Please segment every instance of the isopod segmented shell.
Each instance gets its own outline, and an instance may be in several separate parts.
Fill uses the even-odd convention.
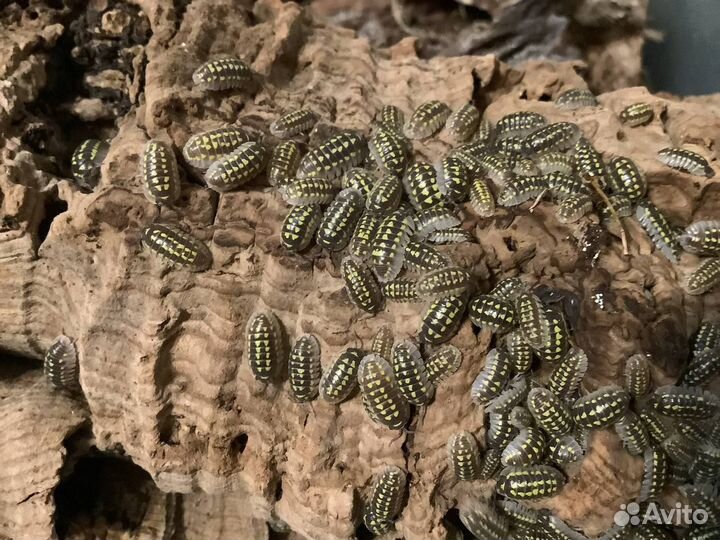
[[[476,295],[471,300],[468,309],[469,317],[473,324],[481,328],[487,328],[494,332],[502,332],[510,330],[516,326],[515,308],[511,302],[489,295]]]
[[[370,352],[378,355],[390,363],[391,360],[394,342],[395,338],[390,327],[386,325],[380,328],[376,335],[375,335],[371,344]]]
[[[431,164],[424,162],[414,162],[407,170],[403,178],[403,185],[411,203],[418,210],[430,208],[445,201],[439,189],[436,170]]]
[[[176,157],[174,151],[170,145],[160,140],[152,139],[146,143],[141,159],[140,173],[143,185],[143,190],[146,197],[150,202],[160,205],[172,205],[178,198],[181,190],[179,172]]]
[[[312,177],[296,180],[280,189],[280,192],[287,203],[293,205],[329,204],[334,198],[338,190],[336,186],[329,180],[322,178]]]
[[[349,252],[353,255],[364,260],[369,258],[371,250],[372,239],[374,238],[375,232],[380,224],[381,219],[380,217],[365,211],[358,221],[351,238],[349,245]]]
[[[567,122],[559,122],[546,125],[532,131],[525,139],[523,145],[523,152],[527,155],[534,155],[554,151],[565,151],[573,147],[581,136],[580,128],[575,124]]]
[[[616,423],[615,428],[618,435],[623,442],[625,449],[632,455],[641,455],[650,444],[649,436],[641,419],[633,411],[627,411],[625,415]]]
[[[437,185],[441,194],[451,201],[457,203],[463,202],[467,197],[470,186],[470,174],[462,160],[450,155],[444,158],[436,165]]]
[[[443,204],[438,205],[419,211],[416,215],[414,220],[416,225],[415,240],[423,240],[436,232],[443,231],[457,227],[461,222],[455,211]]]
[[[385,175],[376,183],[368,195],[366,201],[366,209],[369,213],[380,216],[385,216],[396,210],[401,202],[403,190],[400,180],[395,175]]]
[[[508,538],[509,528],[508,520],[489,505],[476,501],[471,508],[461,508],[459,512],[460,521],[475,538],[484,540]]]
[[[366,355],[361,361],[358,370],[358,381],[363,397],[363,402],[368,413],[374,421],[390,429],[400,429],[407,423],[410,413],[409,405],[401,395],[396,383],[389,363],[377,354]]]
[[[238,58],[218,58],[220,59],[209,60],[196,69],[192,76],[193,84],[203,90],[220,90],[244,88],[249,83],[253,80],[253,72],[247,64]]]
[[[496,208],[494,196],[487,183],[482,177],[476,177],[472,182],[470,188],[470,204],[474,211],[481,217],[485,218],[494,215]]]
[[[361,194],[353,189],[345,189],[340,192],[332,203],[328,206],[318,227],[316,239],[318,245],[330,251],[342,251],[349,243],[358,221],[363,213],[364,201]]]
[[[497,505],[504,514],[507,515],[511,522],[513,527],[522,531],[526,531],[535,526],[540,518],[540,512],[516,501],[507,499],[497,500]]]
[[[467,270],[458,266],[447,266],[449,267],[433,270],[421,276],[417,283],[416,290],[419,296],[424,298],[433,299],[449,296],[457,296],[465,293],[470,286],[471,277]]]
[[[500,152],[489,152],[484,154],[479,158],[479,162],[482,174],[500,186],[505,185],[513,176],[513,172],[515,165],[516,157]]]
[[[560,491],[565,483],[565,478],[562,472],[548,465],[534,465],[526,467],[507,467],[500,472],[496,486],[496,492],[511,499],[523,500],[549,497]]]
[[[243,144],[233,151],[212,164],[207,170],[204,177],[206,184],[212,189],[221,193],[235,189],[255,178],[265,169],[269,156],[266,148],[258,142],[249,142]]]
[[[274,148],[268,163],[268,181],[272,186],[279,187],[285,186],[292,182],[300,162],[301,155],[298,145],[293,141],[283,141]]]
[[[384,299],[382,292],[375,276],[367,264],[362,260],[352,255],[344,258],[341,263],[340,268],[341,275],[345,285],[345,288],[352,303],[358,308],[369,313],[374,314],[381,310],[384,305]]]
[[[518,156],[513,169],[513,173],[517,175],[528,176],[542,175],[542,172],[532,159],[522,156]]]
[[[545,308],[538,298],[532,293],[525,292],[519,294],[515,300],[515,310],[518,323],[524,339],[529,344],[536,350],[549,345],[551,341],[550,325]]]
[[[510,420],[509,414],[501,413],[488,413],[488,428],[486,432],[486,447],[491,448],[497,448],[504,450],[510,443],[517,434],[518,430]]]
[[[583,177],[588,177],[598,179],[601,183],[605,183],[605,165],[601,153],[597,151],[590,141],[583,137],[580,137],[574,146],[573,151],[575,158],[577,171]]]
[[[497,203],[502,206],[509,207],[516,206],[528,201],[535,199],[547,192],[549,188],[546,176],[516,176],[508,181],[508,182],[500,193],[497,198]]]
[[[659,250],[672,262],[677,262],[677,254],[679,250],[679,246],[674,228],[665,215],[653,204],[646,200],[639,203],[636,209],[636,217],[658,250]]]
[[[281,138],[287,138],[296,136],[306,132],[309,132],[318,120],[318,115],[313,111],[306,109],[298,109],[300,110],[291,111],[281,116],[270,124],[269,129],[272,135]]]
[[[710,349],[713,349],[720,346],[720,325],[717,321],[703,320],[699,328],[692,341],[692,352],[693,356]]]
[[[457,141],[464,141],[470,139],[477,129],[480,122],[480,111],[471,103],[467,103],[454,110],[447,119],[445,127],[448,133]]]
[[[556,437],[568,434],[573,428],[573,419],[571,413],[561,399],[554,394],[550,390],[540,387],[536,387],[529,392],[527,402],[528,408],[538,425],[549,434]]]
[[[583,350],[578,347],[574,347],[569,351],[552,372],[548,381],[548,389],[557,396],[566,397],[573,395],[580,385],[580,383],[587,372],[588,362],[587,356]]]
[[[479,123],[478,127],[472,137],[471,141],[476,144],[481,145],[485,145],[487,146],[491,144],[493,140],[495,135],[495,131],[494,127],[490,121],[484,118],[482,118]]]
[[[458,226],[432,232],[428,235],[427,240],[436,244],[456,244],[468,242],[471,243],[475,243],[475,237],[468,231]]]
[[[501,457],[501,462],[503,466],[522,466],[531,465],[537,463],[544,457],[546,450],[546,442],[545,438],[540,430],[532,427],[522,429],[518,435],[510,442],[504,450]]]
[[[694,223],[687,227],[683,233],[678,236],[678,241],[684,250],[693,253],[701,255],[714,256],[720,255],[720,220],[702,220]]]
[[[283,222],[280,234],[282,244],[287,250],[295,252],[303,250],[309,246],[320,223],[322,216],[322,210],[319,204],[293,206]]]
[[[510,365],[509,360],[504,350],[492,349],[487,354],[484,367],[480,372],[473,383],[471,389],[471,397],[474,403],[478,405],[483,405],[487,403],[492,399],[499,396],[508,381],[510,377]]]
[[[275,375],[276,371],[283,361],[283,337],[280,322],[276,315],[271,312],[259,312],[252,315],[248,322],[245,335],[248,363],[255,378],[262,381],[270,380]]]
[[[709,291],[716,287],[720,281],[720,258],[711,258],[705,260],[694,270],[688,275],[685,284],[685,288],[688,294],[693,295],[699,295]]]
[[[419,336],[419,340],[424,343],[435,345],[444,343],[452,338],[458,332],[464,314],[468,299],[467,295],[443,297],[433,301],[428,307],[422,317],[422,321]]]
[[[628,408],[630,398],[628,392],[617,386],[611,385],[599,389],[575,401],[571,410],[575,423],[582,428],[593,429],[601,429],[612,425],[624,416]]]
[[[584,451],[582,447],[572,435],[565,435],[560,438],[550,437],[548,441],[547,448],[548,459],[552,462],[561,465],[577,462],[583,457]]]
[[[95,139],[86,139],[74,151],[71,160],[71,169],[73,177],[80,186],[85,189],[91,190],[97,185],[99,178],[101,165],[108,153],[110,146],[107,142]]]
[[[425,405],[433,395],[434,388],[430,382],[420,351],[412,341],[407,340],[395,345],[392,354],[392,366],[395,379],[401,393],[409,403],[416,405]]]
[[[630,127],[636,127],[647,124],[653,119],[654,113],[653,109],[649,104],[642,102],[633,104],[626,107],[620,112],[619,117],[620,121]]]
[[[548,151],[535,156],[534,161],[540,170],[542,174],[546,174],[557,173],[565,175],[574,175],[576,165],[574,155],[553,151]]]
[[[307,334],[300,337],[292,347],[289,355],[288,364],[289,381],[291,392],[295,400],[299,402],[305,402],[313,400],[318,394],[322,372],[320,360],[320,344],[315,336]]]
[[[566,91],[557,96],[555,100],[555,104],[562,109],[573,110],[585,107],[594,107],[598,105],[598,101],[593,93],[586,89],[579,89],[575,88]]]
[[[360,164],[367,156],[367,142],[361,134],[353,132],[342,132],[322,142],[318,147],[312,149],[301,159],[297,173],[298,178],[315,177],[332,179],[342,176],[347,170]]]
[[[142,233],[142,243],[154,253],[175,265],[188,268],[193,271],[205,271],[212,265],[212,256],[206,245],[193,236],[172,225],[156,223],[144,229]]]
[[[513,277],[509,278],[505,278],[499,281],[489,294],[494,297],[514,302],[520,294],[528,291],[527,285],[518,277]]]
[[[553,172],[544,175],[549,189],[554,199],[562,201],[572,196],[583,194],[588,195],[589,191],[584,181],[577,174],[566,174],[557,172]]]
[[[370,155],[375,161],[378,167],[382,173],[399,176],[403,174],[412,148],[408,141],[399,132],[383,129],[379,129],[372,136],[368,144]]]
[[[693,419],[705,419],[710,418],[716,414],[720,408],[720,399],[713,394],[698,387],[664,386],[657,389],[652,397],[651,403],[654,409],[663,415],[674,418]]]
[[[340,354],[323,375],[320,381],[320,394],[323,399],[331,403],[339,403],[346,399],[357,385],[357,373],[360,362],[364,355],[363,351],[356,348],[348,348]]]
[[[711,350],[706,350],[694,356],[689,363],[678,384],[690,386],[698,386],[707,383],[717,375],[720,371],[720,352],[716,348]]]
[[[416,288],[417,281],[415,280],[404,278],[400,278],[382,284],[382,291],[386,299],[389,301],[405,303],[412,302],[418,302],[422,299],[418,296]]]
[[[489,401],[485,407],[485,411],[489,413],[501,413],[509,416],[510,412],[526,400],[528,395],[528,383],[526,377],[522,376],[513,379],[507,387],[496,397]]]
[[[507,115],[501,118],[496,124],[495,129],[497,138],[501,138],[515,136],[525,136],[537,129],[547,124],[546,118],[538,113],[526,111],[518,111]]]
[[[543,346],[535,349],[535,353],[541,360],[551,362],[556,362],[564,358],[570,346],[570,337],[564,317],[560,311],[552,308],[545,307],[545,316],[549,325],[549,341]]]
[[[654,447],[648,447],[644,453],[644,464],[643,475],[639,500],[640,502],[656,499],[659,497],[667,482],[669,474],[669,465],[667,456],[662,449]]]
[[[379,128],[396,132],[401,134],[405,120],[403,111],[393,105],[384,105],[378,112],[374,120],[374,124]]]
[[[694,175],[710,178],[714,177],[714,172],[712,168],[704,157],[697,153],[686,149],[672,147],[663,149],[658,152],[657,159],[662,163],[672,168]]]
[[[385,282],[393,280],[399,273],[402,268],[405,250],[410,240],[413,229],[412,221],[403,210],[396,210],[384,218],[378,227],[373,238],[370,256],[371,263],[380,281]]]
[[[436,250],[434,247],[422,242],[418,242],[411,240],[406,246],[403,264],[409,270],[415,272],[426,272],[445,267],[450,264],[449,259]]]
[[[403,129],[405,136],[411,139],[423,139],[431,136],[441,129],[452,112],[448,105],[436,100],[423,103],[419,106],[405,124]]]
[[[253,138],[243,129],[237,126],[226,126],[199,133],[190,137],[183,147],[183,155],[188,164],[199,169],[205,170],[215,162],[229,154],[245,143],[252,142]]]
[[[593,207],[593,200],[588,194],[582,193],[573,194],[564,199],[556,208],[556,212],[559,222],[564,224],[575,223],[592,211]]]
[[[645,395],[650,391],[652,383],[650,372],[650,367],[648,361],[648,357],[642,353],[638,353],[627,359],[625,366],[625,388],[632,397],[637,399]]]
[[[519,330],[514,330],[507,335],[505,343],[509,360],[513,370],[518,373],[525,373],[529,371],[532,365],[533,357],[533,352],[532,348],[524,339]]]
[[[383,534],[391,530],[395,519],[401,510],[406,484],[406,473],[395,466],[387,466],[376,478],[373,484],[371,494],[368,500],[363,516],[364,523],[373,534]]]
[[[644,426],[648,434],[654,443],[659,445],[669,437],[671,436],[672,432],[671,428],[662,416],[655,411],[649,408],[642,409],[638,415]]]
[[[485,480],[492,478],[500,466],[500,461],[502,452],[501,448],[489,447],[481,458],[479,478]]]
[[[437,349],[427,359],[425,365],[429,380],[435,387],[439,386],[442,382],[452,375],[457,372],[462,362],[462,354],[458,348],[452,345],[448,345]]]
[[[644,174],[634,161],[626,157],[614,157],[607,165],[607,173],[605,177],[610,188],[613,192],[625,195],[633,202],[638,201],[647,194],[647,182]]]
[[[367,198],[376,183],[376,179],[372,172],[365,169],[357,167],[355,167],[348,170],[343,176],[341,180],[341,187],[345,189],[349,188],[354,189],[360,192],[364,198]]]
[[[64,335],[60,335],[55,339],[47,350],[44,357],[43,366],[45,376],[48,381],[55,389],[67,391],[73,393],[79,390],[80,386],[78,378],[78,362],[77,353],[75,345],[71,339]]]
[[[447,445],[447,451],[450,463],[456,478],[462,481],[473,481],[479,479],[480,467],[479,453],[477,442],[474,436],[469,431],[461,431],[450,436]]]

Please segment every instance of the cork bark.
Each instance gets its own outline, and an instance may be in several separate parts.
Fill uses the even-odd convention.
[[[104,56],[89,57],[80,95],[69,94],[52,109],[41,105],[53,87],[51,65],[58,60],[62,32],[79,14],[68,10],[10,7],[3,10],[2,86],[0,175],[0,349],[19,358],[0,377],[3,471],[0,492],[0,537],[23,539],[51,538],[58,523],[71,539],[96,530],[115,538],[222,540],[274,538],[266,522],[285,521],[292,531],[287,538],[353,539],[373,474],[391,463],[410,473],[409,499],[392,537],[420,540],[447,538],[443,517],[462,500],[489,497],[493,484],[463,485],[451,477],[444,448],[450,434],[463,429],[483,435],[483,416],[470,400],[470,385],[481,368],[492,336],[465,322],[452,342],[464,352],[463,365],[406,433],[390,432],[370,422],[357,397],[337,407],[321,401],[303,405],[291,401],[286,384],[261,385],[254,380],[243,355],[245,321],[258,308],[277,312],[291,338],[310,331],[319,338],[325,367],[347,346],[367,347],[379,327],[390,324],[398,340],[418,333],[420,312],[418,305],[392,305],[372,319],[354,308],[343,291],[337,260],[316,247],[301,255],[289,255],[279,244],[279,229],[288,208],[262,177],[241,190],[219,196],[203,187],[188,167],[178,208],[160,211],[145,199],[137,175],[139,155],[148,138],[160,138],[180,149],[192,133],[234,122],[263,133],[278,114],[303,106],[317,111],[327,125],[366,130],[380,105],[391,102],[408,112],[425,100],[440,99],[455,107],[472,99],[492,121],[515,109],[538,111],[553,121],[574,120],[605,157],[628,154],[647,172],[651,200],[679,225],[718,214],[720,194],[715,182],[672,171],[654,160],[656,151],[671,144],[687,144],[713,161],[720,141],[720,111],[714,103],[653,96],[640,86],[600,95],[601,107],[572,112],[558,110],[549,100],[567,89],[586,85],[571,62],[534,61],[515,69],[490,56],[418,58],[412,37],[388,49],[375,49],[352,31],[317,22],[297,3],[263,0],[252,5],[231,0],[178,2],[138,0],[135,5],[106,1],[90,2],[86,24],[99,26],[125,61],[110,67]],[[595,226],[590,219],[574,225],[560,225],[549,202],[531,212],[522,207],[482,220],[467,210],[464,225],[478,242],[442,248],[458,263],[470,270],[482,290],[498,278],[516,275],[578,295],[583,310],[574,337],[590,358],[586,389],[621,381],[624,358],[637,351],[651,352],[657,382],[675,380],[687,356],[688,339],[707,310],[717,310],[720,295],[686,296],[678,281],[697,260],[686,254],[675,267],[656,251],[637,223],[628,219],[631,256],[624,256],[614,229],[585,244]],[[615,510],[639,491],[641,463],[624,452],[613,431],[597,432],[585,461],[568,470],[569,484],[559,495],[541,504],[592,536],[610,527]],[[167,268],[140,245],[139,229],[157,218],[180,221],[211,248],[214,261],[211,270],[196,274]],[[264,85],[255,93],[204,94],[191,86],[191,72],[206,59],[225,54],[240,56],[264,78]],[[55,394],[43,381],[40,360],[52,340],[62,332],[77,341],[83,398]],[[73,139],[108,135],[112,142],[97,190],[84,194],[69,177],[68,164]],[[99,487],[116,494],[120,511],[65,512],[62,502],[82,461],[95,460]],[[657,115],[651,125],[635,129],[621,127],[616,113],[640,99],[651,103]],[[443,135],[415,145],[418,156],[434,162],[451,147]],[[89,75],[120,81],[117,92],[98,92]],[[125,524],[108,521],[107,516],[126,515]]]

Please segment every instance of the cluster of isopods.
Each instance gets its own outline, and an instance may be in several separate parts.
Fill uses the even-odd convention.
[[[341,254],[340,271],[349,299],[357,308],[374,315],[388,302],[426,302],[417,338],[396,343],[388,328],[380,330],[369,351],[346,348],[323,373],[319,340],[311,334],[300,336],[288,350],[280,320],[271,312],[254,313],[246,328],[247,361],[256,380],[274,382],[286,364],[291,396],[300,403],[320,398],[338,404],[359,388],[365,410],[374,422],[394,430],[407,426],[413,408],[430,404],[436,386],[460,368],[461,351],[445,343],[456,334],[467,311],[473,324],[496,334],[495,343],[471,389],[471,397],[487,417],[483,456],[474,434],[465,431],[452,434],[447,446],[450,468],[459,481],[496,480],[497,502],[478,503],[460,510],[461,523],[478,539],[583,537],[553,515],[531,509],[520,501],[552,496],[566,483],[563,467],[582,459],[592,430],[614,427],[629,453],[644,456],[644,469],[640,503],[656,500],[668,482],[685,483],[688,498],[714,512],[714,527],[720,527],[720,512],[705,486],[717,484],[720,471],[720,428],[707,422],[718,414],[720,400],[703,388],[720,370],[720,326],[705,322],[694,342],[693,357],[678,385],[652,389],[648,358],[640,353],[626,360],[626,386],[608,386],[587,395],[578,395],[589,359],[574,343],[562,311],[548,305],[518,277],[502,280],[487,295],[477,292],[470,271],[454,264],[435,245],[475,241],[461,226],[465,207],[484,218],[494,215],[497,205],[510,207],[551,197],[559,222],[574,223],[594,209],[605,220],[635,216],[658,248],[674,262],[680,249],[710,257],[688,278],[687,292],[700,295],[720,282],[720,220],[694,223],[681,233],[648,199],[646,177],[633,160],[619,155],[606,162],[573,122],[549,123],[541,114],[521,111],[508,114],[492,126],[471,103],[454,110],[438,100],[421,104],[406,121],[402,110],[388,104],[378,112],[369,136],[355,131],[340,131],[304,153],[300,138],[312,130],[320,116],[309,110],[292,110],[268,126],[273,148],[238,126],[221,127],[192,136],[181,151],[187,165],[203,173],[206,186],[221,193],[239,188],[263,173],[291,208],[282,225],[280,242],[290,252],[302,252],[314,242],[327,251]],[[155,204],[173,205],[180,191],[179,167],[173,147],[159,140],[150,140],[143,151],[140,174],[147,198]],[[210,250],[192,235],[169,223],[153,223],[142,232],[143,241],[153,252],[171,262],[200,272],[211,266]],[[375,535],[389,532],[402,509],[407,483],[406,472],[389,465],[375,478],[362,520]],[[204,63],[193,75],[193,84],[207,91],[246,87],[256,75],[239,59],[225,58]],[[108,144],[90,139],[73,155],[73,173],[83,187],[92,188]],[[431,137],[444,128],[457,145],[435,164],[413,160],[412,140]],[[658,160],[684,172],[712,177],[714,171],[702,156],[683,148],[667,148],[658,153]],[[571,90],[557,97],[556,106],[566,109],[599,106],[595,96],[585,90]],[[653,108],[637,102],[618,115],[628,127],[638,127],[653,120]],[[647,525],[632,532],[609,530],[607,538],[672,538],[661,526]],[[62,342],[45,363],[51,383],[64,386],[56,365],[67,344]],[[554,366],[549,377],[541,377],[535,369],[541,361]],[[704,529],[691,532],[691,539],[712,539]]]

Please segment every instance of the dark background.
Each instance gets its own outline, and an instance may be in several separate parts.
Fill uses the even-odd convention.
[[[681,95],[696,95],[720,92],[720,0],[650,0],[648,24],[649,28],[660,31],[665,35],[662,42],[647,41],[644,50],[644,61],[648,86],[655,91],[666,91]]]

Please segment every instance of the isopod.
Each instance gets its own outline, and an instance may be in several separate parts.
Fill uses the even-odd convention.
[[[187,268],[193,271],[205,271],[212,265],[212,256],[207,246],[193,236],[172,225],[155,223],[144,229],[142,233],[142,243],[154,253],[174,265]]]
[[[318,394],[320,381],[322,373],[320,359],[320,344],[315,336],[307,334],[300,337],[293,346],[289,354],[288,365],[290,388],[294,399],[301,403],[313,400]]]
[[[283,337],[280,322],[275,314],[271,312],[260,312],[252,315],[247,323],[245,338],[248,363],[255,378],[261,381],[267,381],[273,377],[283,360]]]
[[[80,389],[80,385],[78,379],[78,362],[77,353],[75,345],[71,339],[64,335],[60,335],[55,339],[47,350],[44,357],[43,366],[45,376],[49,383],[57,390],[63,390],[73,393]]]
[[[396,383],[389,363],[377,354],[366,355],[361,361],[358,370],[358,381],[363,397],[363,403],[372,419],[376,422],[390,429],[399,430],[407,423],[410,413],[409,405],[401,395]]]
[[[289,138],[310,131],[318,120],[318,115],[313,111],[306,109],[299,109],[287,113],[281,116],[271,123],[269,127],[271,134],[279,138]]]
[[[239,58],[227,58],[209,60],[194,71],[192,78],[194,85],[203,90],[221,90],[243,88],[247,86],[254,78],[253,73],[249,66]]]

